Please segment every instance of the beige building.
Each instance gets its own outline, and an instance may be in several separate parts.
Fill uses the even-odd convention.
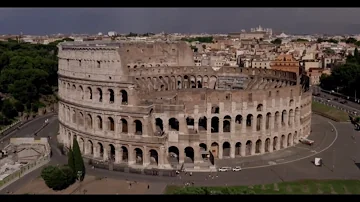
[[[146,172],[150,169],[178,169],[182,167],[191,170],[204,169],[204,166],[213,169],[215,160],[225,158],[234,158],[271,153],[297,144],[300,137],[307,137],[310,133],[312,92],[304,92],[295,73],[264,69],[254,69],[231,67],[221,67],[215,68],[204,66],[198,67],[194,66],[194,56],[189,46],[182,42],[172,43],[166,42],[142,43],[113,42],[105,43],[95,42],[80,43],[66,42],[59,44],[59,133],[58,138],[59,142],[70,148],[75,137],[78,141],[83,157],[107,169],[122,171],[128,167]]]

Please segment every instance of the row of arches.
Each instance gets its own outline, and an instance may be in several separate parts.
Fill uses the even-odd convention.
[[[197,76],[191,75],[190,76],[186,75],[179,75],[177,76],[169,76],[147,77],[136,77],[137,85],[145,89],[159,91],[164,91],[180,89],[199,88],[205,88],[216,89],[216,85],[218,77],[214,75],[209,76],[205,75],[204,76],[198,75]],[[266,79],[262,79],[262,81],[267,83],[278,82],[279,84],[280,80],[278,79],[269,79],[271,78]],[[285,80],[281,81],[281,85],[292,85],[293,82]],[[251,76],[250,79],[254,79]]]
[[[119,119],[119,124],[116,123],[114,117],[106,117],[105,120],[102,116],[98,115],[93,116],[92,114],[88,113],[84,115],[84,113],[80,111],[74,109],[70,110],[70,107],[66,107],[66,109],[63,108],[62,115],[68,123],[76,124],[80,127],[84,127],[88,129],[106,130],[112,132],[117,132],[126,133],[131,132],[137,135],[143,135],[144,129],[142,121],[138,119],[136,119],[129,123],[127,119],[123,118]]]
[[[248,114],[245,118],[241,115],[237,115],[234,120],[231,116],[227,115],[221,118],[214,116],[208,121],[207,117],[204,116],[195,121],[194,117],[187,117],[185,118],[187,129],[195,132],[202,131],[206,131],[210,130],[211,133],[228,132],[236,132],[232,130],[238,130],[242,128],[251,128],[257,131],[266,130],[270,129],[273,123],[274,128],[279,128],[279,126],[291,126],[294,124],[299,123],[300,119],[300,112],[299,108],[294,109],[296,110],[290,109],[289,113],[285,110],[282,111],[282,113],[276,111],[275,115],[271,114],[270,112],[265,115],[265,117],[261,114],[257,114],[255,121],[253,114]],[[179,131],[180,127],[180,122],[175,118],[170,118],[168,121],[168,130],[173,131]],[[160,118],[156,118],[155,122],[157,130],[164,131],[163,122]],[[235,127],[231,127],[233,123]]]
[[[114,146],[114,144],[104,144],[100,142],[96,142],[91,140],[85,140],[80,137],[78,141],[81,152],[87,156],[97,159],[110,162],[117,163],[117,164],[122,163],[127,163],[139,165],[153,165],[157,166],[159,162],[159,154],[157,150],[153,148],[145,150],[145,148],[138,146],[131,146],[134,147],[130,150],[130,145],[124,145],[117,147]],[[68,137],[71,142],[72,138],[70,133],[69,132]],[[73,138],[78,138],[75,134]]]
[[[118,102],[123,105],[127,105],[128,103],[128,95],[127,91],[122,89],[123,90],[118,91],[116,95],[116,91],[111,88],[104,89],[100,87],[95,87],[95,89],[89,86],[85,87],[85,88],[81,85],[72,84],[72,86],[70,83],[62,82],[62,88],[60,88],[61,94],[62,95],[69,96],[73,95],[76,99],[83,100],[94,100],[99,102],[103,102],[104,100],[108,103],[112,104],[113,103]],[[62,90],[64,90],[64,93],[62,93]]]
[[[210,151],[212,155],[216,158],[236,157],[245,156],[249,156],[257,154],[262,154],[271,152],[286,148],[298,143],[298,134],[296,131],[293,136],[290,132],[287,136],[285,135],[280,136],[280,138],[276,136],[272,138],[266,138],[265,141],[258,139],[255,143],[249,140],[244,143],[238,142],[232,145],[231,143],[226,141],[220,146],[218,142],[214,142],[210,145],[210,149],[204,142],[199,144],[200,151]],[[168,147],[168,153],[172,163],[179,163],[181,154],[179,149],[175,146]],[[195,156],[194,150],[191,146],[184,148],[184,162],[189,163],[194,162]],[[202,158],[206,158],[206,155],[202,155]]]

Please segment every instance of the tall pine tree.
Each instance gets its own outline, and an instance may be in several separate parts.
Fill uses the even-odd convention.
[[[84,163],[79,146],[77,141],[74,137],[73,144],[73,148],[74,164],[74,170],[76,174],[80,171],[81,171],[82,175],[79,180],[82,181],[84,179],[85,173],[85,167]]]
[[[354,53],[354,57],[357,63],[360,63],[360,56],[357,48],[355,48]]]
[[[74,172],[75,174],[75,163],[74,158],[73,151],[70,147],[68,154],[68,165]]]

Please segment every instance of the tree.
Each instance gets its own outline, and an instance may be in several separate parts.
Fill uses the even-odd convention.
[[[68,154],[68,166],[72,169],[74,174],[75,174],[75,162],[74,158],[73,151],[70,147],[69,149]]]
[[[74,170],[76,174],[79,172],[83,173],[82,174],[79,179],[81,182],[84,178],[85,174],[85,168],[83,160],[81,153],[80,148],[76,139],[77,138],[74,138],[73,143],[73,150],[72,150],[74,161]]]
[[[75,177],[74,179],[73,171],[67,166],[60,166],[62,167],[54,166],[51,165],[46,167],[42,170],[41,175],[42,178],[45,182],[48,187],[54,190],[62,190],[66,188],[75,182]]]
[[[9,119],[12,119],[18,115],[18,114],[13,105],[10,101],[9,99],[5,99],[3,103],[2,110],[2,114]]]
[[[271,43],[278,45],[282,44],[282,40],[279,38],[274,39],[276,40],[271,41]]]
[[[354,39],[356,38],[351,37],[347,38],[345,42],[348,44],[353,44],[358,40]]]
[[[14,103],[14,106],[17,112],[23,112],[25,110],[24,105],[20,102],[16,100]]]

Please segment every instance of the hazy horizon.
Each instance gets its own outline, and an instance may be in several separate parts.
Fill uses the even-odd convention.
[[[41,35],[62,33],[67,34],[75,33],[79,34],[83,33],[94,34],[101,32],[115,31],[119,33],[142,33],[151,32],[158,33],[163,31],[169,33],[221,33],[238,32],[242,29],[250,30],[249,29],[260,25],[265,28],[272,28],[274,32],[278,33],[282,32],[294,34],[360,34],[360,24],[358,20],[360,17],[360,8],[0,8],[0,34],[18,34]]]

